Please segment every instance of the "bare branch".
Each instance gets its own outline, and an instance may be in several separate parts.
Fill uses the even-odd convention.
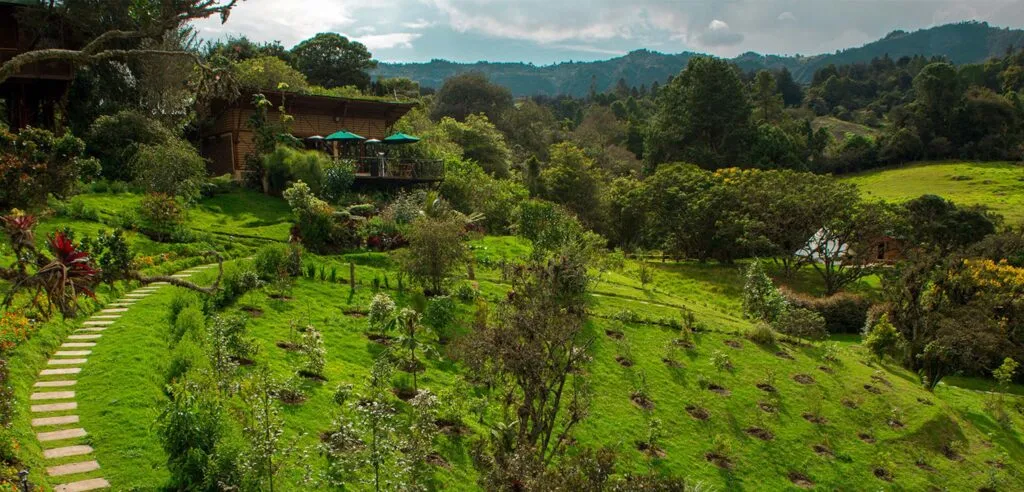
[[[215,281],[209,287],[203,287],[177,277],[161,275],[155,276],[143,276],[139,271],[133,271],[129,273],[130,278],[147,285],[152,283],[161,282],[165,282],[171,285],[192,290],[209,295],[213,295],[217,293],[224,274],[223,261],[223,257],[215,251],[207,252],[207,256],[216,256],[218,263],[218,275]]]

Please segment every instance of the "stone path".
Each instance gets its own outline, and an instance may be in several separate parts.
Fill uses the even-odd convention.
[[[81,492],[111,487],[110,483],[102,477],[81,477],[101,469],[99,462],[88,457],[94,452],[91,446],[73,442],[89,435],[74,412],[77,408],[75,387],[77,383],[76,376],[88,361],[93,349],[102,339],[104,331],[118,328],[117,320],[135,304],[168,283],[158,282],[132,291],[85,321],[50,358],[33,386],[35,392],[30,395],[32,419],[31,423],[43,448],[43,456],[49,464],[45,471],[55,485],[54,492]],[[174,275],[175,278],[187,278],[211,265],[186,270]]]

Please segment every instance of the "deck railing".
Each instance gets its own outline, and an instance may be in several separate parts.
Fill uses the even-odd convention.
[[[444,162],[439,159],[421,159],[394,157],[364,157],[356,160],[356,173],[359,178],[392,178],[431,181],[443,180],[445,171]]]

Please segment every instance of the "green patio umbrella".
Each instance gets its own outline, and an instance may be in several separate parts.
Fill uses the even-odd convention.
[[[383,143],[388,144],[404,144],[418,142],[420,138],[399,132],[387,137],[383,141]]]
[[[335,141],[348,142],[361,141],[365,140],[365,138],[356,134],[343,130],[333,133],[325,138],[326,141]]]

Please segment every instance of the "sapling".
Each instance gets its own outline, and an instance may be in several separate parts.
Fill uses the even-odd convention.
[[[369,435],[369,446],[366,460],[373,470],[373,482],[375,491],[380,491],[382,487],[382,472],[392,463],[398,444],[395,440],[394,412],[387,393],[392,371],[391,362],[385,357],[378,357],[375,361],[369,377],[366,382],[364,399],[353,407],[357,419],[366,430]]]
[[[277,401],[277,382],[271,377],[268,367],[261,367],[244,383],[241,394],[245,407],[243,434],[248,443],[248,459],[246,465],[261,481],[265,481],[270,491],[274,491],[274,477],[284,464],[282,458],[288,453],[288,449],[282,447],[280,442],[284,429],[284,421],[281,416]]]
[[[369,329],[372,331],[377,331],[382,339],[386,337],[387,332],[394,328],[395,324],[396,304],[386,293],[378,293],[372,298],[369,310],[368,319]]]
[[[410,401],[411,410],[409,414],[408,426],[403,433],[401,441],[402,456],[400,465],[404,473],[404,489],[409,490],[426,490],[427,481],[431,474],[429,459],[433,451],[433,442],[439,430],[436,423],[438,402],[437,398],[428,390],[423,390]]]
[[[323,378],[323,374],[326,362],[326,350],[321,333],[310,325],[303,334],[302,345],[302,352],[305,358],[304,372],[309,375]]]

